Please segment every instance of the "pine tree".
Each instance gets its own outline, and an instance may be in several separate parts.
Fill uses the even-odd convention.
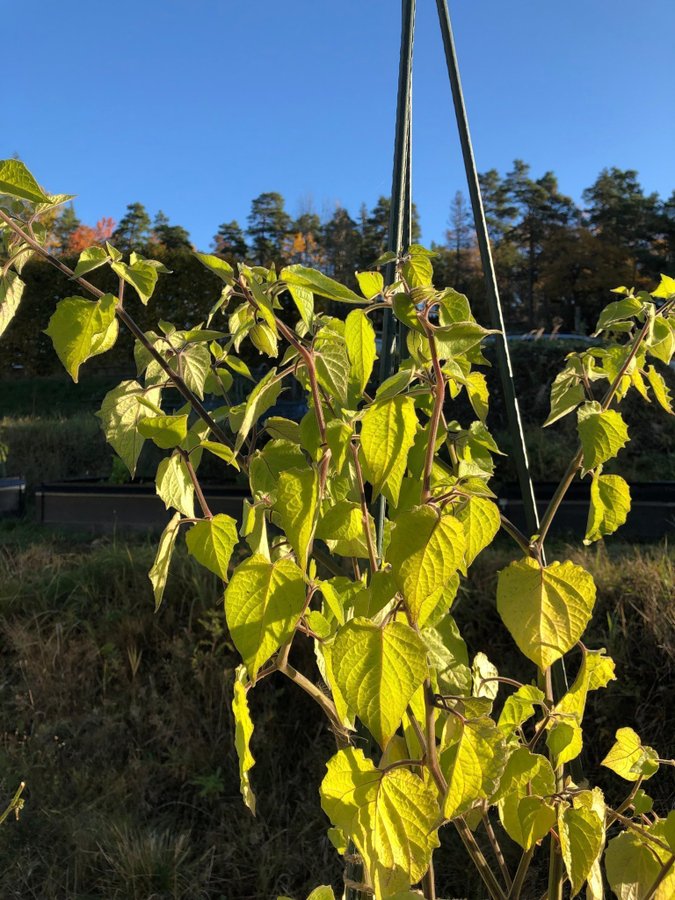
[[[291,221],[284,208],[284,199],[278,192],[267,192],[261,194],[252,201],[250,213],[248,217],[248,233],[251,239],[251,252],[254,262],[260,265],[269,266],[273,263],[279,261],[282,256],[284,240],[290,229]]]
[[[177,225],[171,225],[167,216],[160,209],[154,218],[152,229],[152,237],[155,242],[162,245],[168,249],[177,250],[183,249],[188,250],[192,249],[189,232],[181,226]]]
[[[449,246],[453,252],[454,262],[452,283],[457,289],[462,289],[465,266],[464,262],[465,252],[471,245],[473,231],[471,211],[463,192],[457,191],[451,203],[450,214],[448,221],[449,229],[446,233],[446,238]]]
[[[529,165],[520,160],[515,160],[512,171],[507,174],[504,184],[514,208],[519,216],[519,220],[509,232],[509,237],[518,247],[522,256],[521,277],[521,294],[525,297],[529,326],[534,328],[540,325],[539,316],[540,300],[543,300],[544,324],[550,324],[550,314],[548,298],[545,294],[540,298],[537,291],[538,263],[543,243],[555,230],[569,226],[575,220],[576,210],[572,200],[560,193],[555,175],[547,171],[541,178],[534,180],[529,177]]]
[[[345,208],[338,207],[323,228],[323,240],[329,273],[339,281],[354,286],[355,280],[354,273],[355,261],[361,257],[361,236],[357,225]]]
[[[143,204],[137,202],[127,205],[127,211],[112,236],[113,242],[118,249],[124,252],[139,251],[143,249],[149,238],[151,221],[146,209]]]
[[[52,231],[56,251],[62,253],[67,252],[72,236],[82,224],[76,213],[72,203],[63,207],[61,214],[56,220],[53,226]]]
[[[236,220],[222,223],[213,239],[212,244],[216,255],[232,261],[243,261],[247,258],[249,250],[244,235],[243,231]]]
[[[662,261],[654,258],[653,236],[658,233],[660,206],[657,193],[645,195],[638,179],[638,173],[634,170],[623,170],[613,167],[602,171],[592,186],[583,192],[583,198],[587,206],[586,212],[591,228],[604,239],[624,247],[634,258],[634,279],[639,267],[644,274],[657,275]]]

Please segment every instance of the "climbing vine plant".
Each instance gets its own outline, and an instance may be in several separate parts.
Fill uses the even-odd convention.
[[[83,362],[113,347],[120,324],[133,332],[138,375],[107,393],[99,414],[106,438],[133,474],[145,440],[167,451],[155,474],[157,492],[173,515],[162,536],[149,578],[159,608],[176,543],[183,535],[190,555],[225,582],[225,617],[242,662],[235,676],[233,706],[243,802],[256,813],[248,693],[265,678],[286,676],[321,706],[337,742],[319,790],[333,845],[347,857],[347,892],[399,900],[435,897],[432,858],[442,827],[454,827],[493,900],[528,896],[528,870],[536,851],[549,854],[548,900],[569,896],[603,897],[603,878],[621,900],[667,900],[675,895],[675,812],[657,817],[643,786],[664,765],[672,765],[628,727],[620,728],[603,761],[630,790],[616,810],[607,804],[600,789],[572,776],[583,746],[584,714],[588,692],[602,690],[615,678],[614,663],[603,651],[580,643],[593,611],[596,592],[592,576],[572,560],[546,562],[544,542],[566,490],[578,474],[592,483],[585,543],[601,540],[623,524],[631,506],[628,483],[602,469],[630,439],[618,405],[632,389],[673,414],[669,391],[653,361],[669,364],[675,351],[675,279],[665,276],[652,294],[620,288],[597,322],[602,344],[571,355],[552,385],[549,424],[572,414],[577,420],[579,447],[541,522],[540,534],[527,537],[502,515],[490,485],[498,448],[486,425],[489,401],[481,345],[489,333],[474,318],[465,295],[432,286],[432,254],[418,245],[374,264],[395,263],[393,284],[377,270],[357,273],[359,293],[306,266],[233,268],[217,256],[195,254],[220,283],[219,296],[202,323],[185,330],[160,320],[157,331],[142,332],[125,306],[125,291],[133,290],[146,305],[166,268],[133,252],[127,261],[110,243],[83,251],[74,272],[45,250],[41,216],[69,198],[46,195],[22,162],[0,161],[0,331],[6,327],[22,298],[21,268],[32,254],[43,255],[71,279],[75,293],[57,304],[46,330],[63,365],[76,382]],[[471,659],[451,612],[462,576],[502,528],[513,540],[517,558],[498,574],[496,607],[506,627],[533,669],[530,684],[501,676],[482,652]],[[197,475],[205,451],[246,476],[251,489],[240,521],[210,511]],[[395,374],[372,387],[378,347],[374,322],[391,313],[405,327],[405,353]],[[251,378],[239,350],[246,340],[271,361],[268,372],[239,404],[229,402],[234,377]],[[292,380],[306,392],[308,411],[300,423],[268,413]],[[101,293],[85,276],[107,265],[120,279],[117,295]],[[554,695],[552,669],[569,651],[575,675],[568,689]],[[309,641],[319,671],[301,672],[292,664],[295,644]],[[452,420],[452,401],[464,391],[476,416],[472,423]],[[510,871],[501,852],[505,834],[523,850],[517,867]],[[177,388],[186,404],[168,410],[164,398],[167,387]],[[324,885],[312,893],[313,900],[334,896]]]

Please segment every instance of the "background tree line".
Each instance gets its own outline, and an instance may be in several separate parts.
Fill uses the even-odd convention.
[[[634,170],[605,169],[583,193],[583,207],[561,192],[553,171],[534,179],[527,164],[517,159],[506,175],[492,169],[480,176],[498,280],[508,325],[515,331],[537,329],[587,332],[593,327],[599,310],[605,303],[608,289],[619,284],[652,287],[660,272],[675,271],[675,190],[666,201],[656,193],[645,194]],[[211,241],[211,251],[229,260],[261,265],[299,263],[320,268],[354,287],[354,271],[370,267],[386,246],[390,203],[384,196],[369,210],[364,203],[355,218],[342,206],[322,218],[309,206],[295,218],[288,213],[282,194],[266,191],[253,200],[245,227],[234,220],[222,222]],[[142,203],[130,203],[119,223],[103,217],[93,227],[81,222],[71,204],[50,222],[50,249],[72,263],[85,246],[108,239],[121,250],[160,258],[176,274],[160,281],[151,313],[138,305],[137,318],[149,329],[159,315],[179,325],[203,320],[217,293],[213,277],[190,255],[193,248],[189,232],[160,211],[152,218]],[[57,300],[73,290],[57,271],[42,262],[31,262],[23,269],[27,287],[21,309],[5,336],[0,369],[43,375],[56,370],[56,361],[46,338],[36,335],[36,327],[45,328]],[[487,321],[482,273],[468,201],[459,190],[451,201],[445,241],[433,244],[437,285],[450,285],[470,296],[478,315]],[[102,288],[116,291],[114,280],[100,274]],[[419,220],[415,209],[413,219],[414,239],[420,239]],[[121,358],[105,358],[113,367],[124,364]],[[122,341],[117,355],[131,352]]]

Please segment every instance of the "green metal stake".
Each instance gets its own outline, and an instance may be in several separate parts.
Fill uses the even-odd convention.
[[[393,172],[387,250],[398,255],[402,252],[405,234],[409,243],[411,227],[411,183],[412,65],[416,1],[412,0],[402,0],[402,24],[397,99]],[[394,343],[400,355],[403,336],[403,328],[396,328],[391,310],[386,310],[383,315],[380,366],[380,383],[392,374],[394,363]],[[377,552],[381,558],[386,510],[386,499],[380,495],[376,518]],[[391,283],[395,276],[395,263],[389,263],[385,270],[385,283]]]
[[[492,326],[501,333],[496,342],[498,365],[506,409],[509,430],[514,442],[514,453],[528,532],[532,535],[539,531],[539,519],[530,471],[524,434],[515,387],[501,304],[494,267],[464,100],[449,11],[446,0],[436,0],[447,65],[478,243],[483,269]],[[561,658],[552,668],[552,677],[556,698],[561,696],[569,689],[564,662]],[[542,549],[542,561],[545,565],[545,558]]]

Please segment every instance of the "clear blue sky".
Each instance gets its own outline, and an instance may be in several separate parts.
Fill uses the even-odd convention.
[[[76,212],[88,224],[107,214],[119,220],[128,202],[143,201],[152,215],[160,208],[191,232],[193,241],[205,250],[221,221],[236,218],[244,225],[251,199],[263,191],[281,191],[292,215],[310,200],[321,215],[340,203],[355,215],[362,200],[370,206],[390,190],[400,19],[399,0],[150,0],[87,3],[77,0],[2,0],[4,70],[0,158],[17,152],[49,191],[77,193]],[[675,187],[675,74],[672,51],[675,20],[674,0],[566,0],[455,0],[450,5],[478,167],[506,171],[517,156],[531,163],[533,176],[553,168],[563,191],[577,199],[605,165],[638,169],[644,189],[669,196]],[[424,242],[443,239],[451,197],[464,183],[434,0],[418,0],[414,92],[414,196],[420,210]]]

